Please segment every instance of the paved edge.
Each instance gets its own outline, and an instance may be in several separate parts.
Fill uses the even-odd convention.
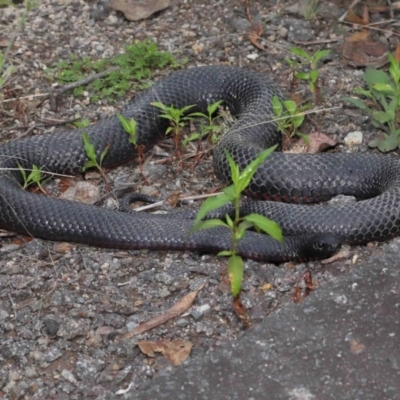
[[[322,400],[327,399],[358,400],[400,400],[400,240],[383,247],[380,255],[356,264],[351,272],[315,291],[303,303],[287,305],[241,336],[233,343],[201,359],[195,359],[171,371],[158,376],[138,391],[129,393],[125,398],[134,399],[259,399]]]

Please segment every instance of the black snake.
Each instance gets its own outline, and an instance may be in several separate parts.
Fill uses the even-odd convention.
[[[272,201],[245,202],[241,212],[260,212],[279,223],[285,233],[285,245],[278,243],[266,235],[248,231],[239,244],[238,252],[247,257],[278,262],[289,259],[298,260],[330,256],[341,243],[363,243],[373,240],[383,240],[398,234],[400,227],[400,163],[396,158],[378,155],[351,154],[298,155],[278,153],[273,154],[257,171],[247,191],[256,198],[306,203],[325,200],[339,194],[352,195],[363,201],[343,206],[289,204]],[[133,215],[30,193],[21,189],[22,174],[18,171],[18,162],[24,169],[30,169],[34,163],[45,171],[70,174],[81,173],[87,158],[83,148],[82,131],[78,129],[24,138],[0,146],[1,171],[0,176],[0,228],[50,240],[80,242],[103,247],[135,249],[143,248],[193,250],[217,252],[231,247],[230,233],[222,227],[187,235],[194,221],[179,218],[169,218],[139,213]],[[211,66],[190,69],[178,72],[159,82],[131,102],[122,112],[125,117],[136,119],[138,126],[138,143],[148,149],[164,136],[168,121],[158,117],[160,111],[150,103],[156,101],[179,108],[196,103],[196,110],[205,111],[207,104],[222,100],[239,120],[221,139],[214,152],[215,171],[220,179],[230,183],[229,170],[225,156],[225,148],[242,169],[263,149],[280,142],[280,137],[271,121],[271,100],[274,95],[283,95],[278,86],[257,73],[235,67]],[[113,116],[85,129],[99,156],[105,147],[110,147],[102,165],[108,168],[134,159],[135,151],[117,118]]]

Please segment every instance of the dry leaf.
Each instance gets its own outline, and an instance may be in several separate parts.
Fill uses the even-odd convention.
[[[168,197],[165,201],[172,207],[176,207],[177,204],[179,200],[180,196],[180,191],[176,190],[178,191],[175,191],[169,196]]]
[[[147,18],[154,13],[158,11],[162,10],[166,8],[171,4],[171,0],[112,0],[110,5],[112,9],[123,12],[126,18],[131,21],[135,21]]]
[[[182,363],[186,360],[190,353],[193,346],[191,342],[183,340],[160,340],[156,341],[142,341],[136,342],[142,353],[143,353],[150,357],[155,357],[155,352],[160,352],[170,361],[176,366],[180,365]]]
[[[169,309],[162,314],[140,325],[136,328],[123,336],[123,339],[128,339],[134,336],[145,332],[163,323],[180,315],[189,309],[196,297],[198,293],[205,285],[204,282],[198,289],[192,292],[185,296],[180,300],[176,303]]]
[[[261,43],[260,44],[259,40],[263,32],[263,28],[261,24],[253,24],[252,29],[249,33],[249,39],[252,44],[256,47],[261,50],[265,50],[265,49]]]
[[[348,22],[360,25],[365,25],[365,21],[356,14],[352,8],[350,8],[347,13],[345,19]]]
[[[238,296],[233,299],[233,307],[238,317],[242,322],[245,328],[246,329],[250,328],[251,324],[248,317],[247,312],[245,308],[240,300],[239,296]]]
[[[351,66],[359,67],[364,66],[370,66],[376,68],[382,67],[384,65],[388,62],[387,55],[388,49],[388,45],[380,42],[373,42],[370,38],[370,32],[367,30],[363,30],[355,33],[345,40],[343,47],[342,53],[344,57]]]
[[[325,150],[330,147],[335,147],[337,144],[337,142],[328,136],[322,133],[318,132],[314,132],[308,135],[309,143],[307,150],[307,153],[317,153],[322,152]],[[304,143],[303,138],[299,140]]]

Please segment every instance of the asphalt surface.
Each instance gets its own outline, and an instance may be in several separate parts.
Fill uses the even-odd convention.
[[[202,359],[196,359],[152,380],[147,387],[130,394],[128,399],[214,399],[323,400],[327,399],[354,400],[400,400],[400,240],[396,240],[383,247],[380,254],[363,263],[356,263],[352,272],[315,291],[301,303],[287,305],[244,334],[236,341]]]

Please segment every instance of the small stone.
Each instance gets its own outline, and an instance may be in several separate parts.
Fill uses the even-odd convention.
[[[209,312],[211,307],[210,306],[209,304],[204,304],[190,311],[190,315],[196,320],[200,319],[205,313]]]
[[[348,146],[353,146],[362,144],[363,139],[363,135],[361,131],[355,131],[348,133],[344,139],[344,143]]]
[[[60,324],[59,323],[54,317],[50,316],[48,318],[47,316],[44,320],[43,319],[44,329],[47,334],[51,336],[55,336],[57,333],[59,329]]]
[[[249,54],[245,57],[253,61],[257,59],[259,56],[260,55],[256,53],[253,53]]]
[[[26,378],[37,378],[39,376],[35,368],[33,367],[26,367],[24,374]]]
[[[188,320],[184,318],[181,318],[176,321],[176,326],[179,327],[185,327],[189,325],[190,324]]]
[[[63,369],[61,372],[61,375],[68,381],[72,383],[77,383],[77,381],[73,374],[68,370],[67,369]]]

